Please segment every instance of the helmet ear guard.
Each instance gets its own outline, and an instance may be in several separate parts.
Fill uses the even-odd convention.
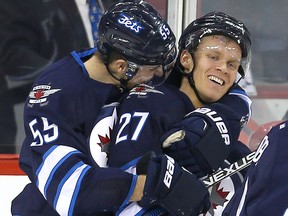
[[[137,73],[138,69],[138,65],[132,62],[129,62],[128,60],[128,67],[126,72],[125,73],[126,77],[127,75],[127,80],[128,80],[132,79],[135,74]]]

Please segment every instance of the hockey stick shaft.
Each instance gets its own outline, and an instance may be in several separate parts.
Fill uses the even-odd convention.
[[[256,152],[254,151],[234,163],[232,163],[229,167],[218,170],[212,174],[207,176],[200,180],[202,180],[203,181],[207,188],[208,188],[219,182],[228,177],[233,175],[238,172],[247,167],[251,164],[253,159]]]

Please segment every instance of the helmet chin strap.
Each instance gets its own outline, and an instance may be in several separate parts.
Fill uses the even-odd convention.
[[[127,83],[128,85],[128,81],[126,78],[126,80],[122,78],[119,78],[114,75],[106,64],[105,65],[108,72],[111,76],[112,77],[116,80],[120,82],[120,84],[119,88],[121,92],[125,92],[123,91],[128,90]]]
[[[194,91],[197,98],[202,104],[210,104],[203,99],[201,97],[198,90],[197,89],[195,85],[195,82],[193,76],[195,67],[194,65],[192,69],[189,73],[185,73],[180,67],[177,68],[179,68],[181,73],[188,78],[188,81],[190,86]],[[195,64],[195,60],[194,55],[193,53],[190,53],[193,61]]]
[[[187,76],[189,84],[194,91],[197,98],[202,104],[210,104],[203,99],[201,97],[198,90],[197,89],[195,85],[194,78],[193,79],[193,75],[194,67],[192,70]]]
[[[111,76],[111,77],[120,82],[119,90],[122,92],[126,89],[127,89],[127,83],[128,81],[121,78],[116,77],[110,70],[108,66],[108,57],[107,53],[105,54],[101,54],[102,60],[106,68],[106,69]]]
[[[125,74],[127,77],[127,79],[120,78],[114,75],[111,71],[108,66],[108,56],[106,55],[102,55],[102,57],[104,64],[106,68],[106,69],[111,76],[112,77],[116,80],[120,82],[120,84],[119,88],[121,92],[123,92],[127,90],[129,91],[130,90],[127,85],[128,85],[128,81],[130,80],[135,76],[139,69],[137,65],[135,63],[129,62],[128,63],[128,68]]]
[[[194,91],[197,98],[202,104],[208,105],[212,103],[215,103],[213,102],[206,102],[204,99],[203,100],[199,94],[199,92],[196,87],[195,84],[194,77],[193,79],[193,75],[194,67],[190,73],[186,75],[188,79],[188,81],[191,87]],[[219,101],[223,96],[224,98],[224,95],[228,94],[228,93],[232,87],[233,88],[239,81],[237,83],[233,83],[233,84],[221,98],[216,101],[215,102]]]
[[[195,67],[193,67],[193,69],[188,74],[186,73],[182,70],[181,69],[181,73],[186,76],[187,76],[189,84],[194,91],[197,98],[202,104],[206,104],[207,105],[211,104],[211,102],[207,102],[203,99],[201,97],[198,90],[197,90],[193,76]],[[231,87],[232,88],[244,77],[240,76],[242,77],[237,81],[237,83],[233,83],[233,84],[227,91],[219,100],[230,91]],[[194,57],[194,56],[195,55],[191,54],[193,62],[195,62]]]

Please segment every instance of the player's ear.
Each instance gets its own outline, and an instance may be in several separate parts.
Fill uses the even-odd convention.
[[[194,62],[192,56],[188,51],[189,50],[183,50],[180,55],[180,62],[182,65],[184,69],[184,72],[190,73],[192,70],[194,66]]]
[[[127,72],[128,65],[127,61],[126,61],[123,59],[119,59],[117,60],[116,60],[114,64],[115,70],[116,70],[118,74],[125,74],[126,70]]]

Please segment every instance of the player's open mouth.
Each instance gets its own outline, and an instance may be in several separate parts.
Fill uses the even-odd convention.
[[[207,79],[209,79],[214,82],[220,85],[221,86],[223,86],[225,82],[223,82],[225,81],[221,79],[212,75],[211,75],[207,77],[209,78]]]

